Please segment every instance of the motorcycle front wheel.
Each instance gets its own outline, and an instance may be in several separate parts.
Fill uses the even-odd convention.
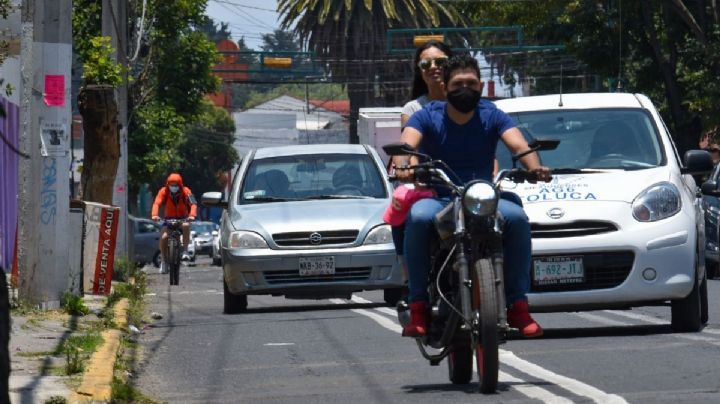
[[[498,305],[498,300],[492,259],[479,259],[475,264],[472,273],[472,305],[474,316],[478,321],[476,333],[474,333],[473,341],[478,374],[480,391],[484,394],[490,394],[495,392],[497,388],[499,367],[499,360]]]

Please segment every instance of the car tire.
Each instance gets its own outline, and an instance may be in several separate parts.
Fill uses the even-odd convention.
[[[708,296],[707,283],[707,277],[704,277],[699,287],[701,306],[701,324],[704,325],[708,324],[709,316]]]
[[[699,332],[702,326],[702,292],[702,285],[706,281],[700,282],[696,277],[692,290],[685,298],[671,301],[671,327],[674,332]],[[707,289],[705,286],[705,300],[707,297]]]
[[[719,263],[706,260],[706,267],[707,279],[714,279],[718,277],[718,273],[720,265]]]
[[[392,307],[396,306],[398,301],[402,298],[402,288],[391,288],[389,289],[384,289],[383,294],[385,303]]]
[[[159,249],[154,255],[152,261],[153,266],[156,268],[160,268],[161,262],[161,255]]]
[[[242,313],[246,311],[248,306],[247,295],[240,295],[232,294],[227,287],[227,283],[223,279],[224,305],[224,314],[237,314]]]

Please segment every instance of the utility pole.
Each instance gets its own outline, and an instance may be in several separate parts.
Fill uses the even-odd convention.
[[[21,132],[20,147],[22,152],[29,155],[30,159],[21,159],[19,165],[19,214],[18,253],[20,298],[47,308],[58,307],[62,292],[68,289],[69,267],[69,182],[70,159],[69,155],[71,118],[70,99],[72,44],[71,14],[72,10],[72,0],[22,0],[21,74]]]
[[[127,73],[124,73],[124,82],[115,90],[118,112],[120,155],[113,190],[113,205],[120,207],[120,217],[118,225],[118,232],[116,242],[116,257],[120,257],[130,253],[129,249],[128,214],[128,167],[127,144],[128,133],[127,126],[128,106]],[[115,57],[116,61],[126,67],[128,63],[127,6],[127,0],[102,0],[102,35],[111,37],[111,45],[116,50]]]

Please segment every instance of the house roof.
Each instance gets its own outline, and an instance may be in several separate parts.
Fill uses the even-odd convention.
[[[344,115],[348,115],[350,112],[350,100],[309,100],[309,103],[315,106]]]

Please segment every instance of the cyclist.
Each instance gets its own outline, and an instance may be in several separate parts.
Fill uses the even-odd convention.
[[[194,221],[197,214],[197,202],[190,189],[184,186],[181,175],[177,173],[173,173],[168,176],[165,186],[160,189],[154,201],[152,208],[152,218],[155,222],[160,221],[159,210],[161,205],[165,204],[164,219],[185,219],[189,221],[182,224],[183,240],[182,260],[186,261],[190,259],[187,249],[189,244],[190,228],[190,222]],[[160,249],[162,259],[160,273],[167,273],[167,260],[166,253],[168,232],[166,226],[162,227],[160,239]]]
[[[480,99],[480,70],[477,62],[469,53],[452,56],[443,72],[447,102],[434,101],[411,116],[401,135],[402,141],[435,159],[443,160],[466,182],[476,179],[492,180],[496,143],[501,139],[512,153],[525,152],[529,147],[523,136],[508,115],[496,108],[494,104]],[[502,195],[498,207],[505,220],[503,232],[503,249],[505,253],[505,286],[508,308],[508,322],[511,327],[518,328],[524,337],[536,337],[542,335],[542,329],[530,315],[526,295],[530,285],[531,247],[530,225],[517,195]],[[433,218],[448,202],[441,193],[438,198],[421,199],[412,206],[405,221],[404,249],[409,275],[409,294],[411,321],[403,330],[403,336],[417,337],[425,334],[427,329],[428,303],[427,285],[430,262],[430,243],[434,233]],[[393,158],[398,179],[404,182],[413,182],[413,173],[405,167],[418,161],[415,157],[397,156]],[[550,170],[540,165],[537,154],[528,154],[520,161],[542,181],[550,180]]]

